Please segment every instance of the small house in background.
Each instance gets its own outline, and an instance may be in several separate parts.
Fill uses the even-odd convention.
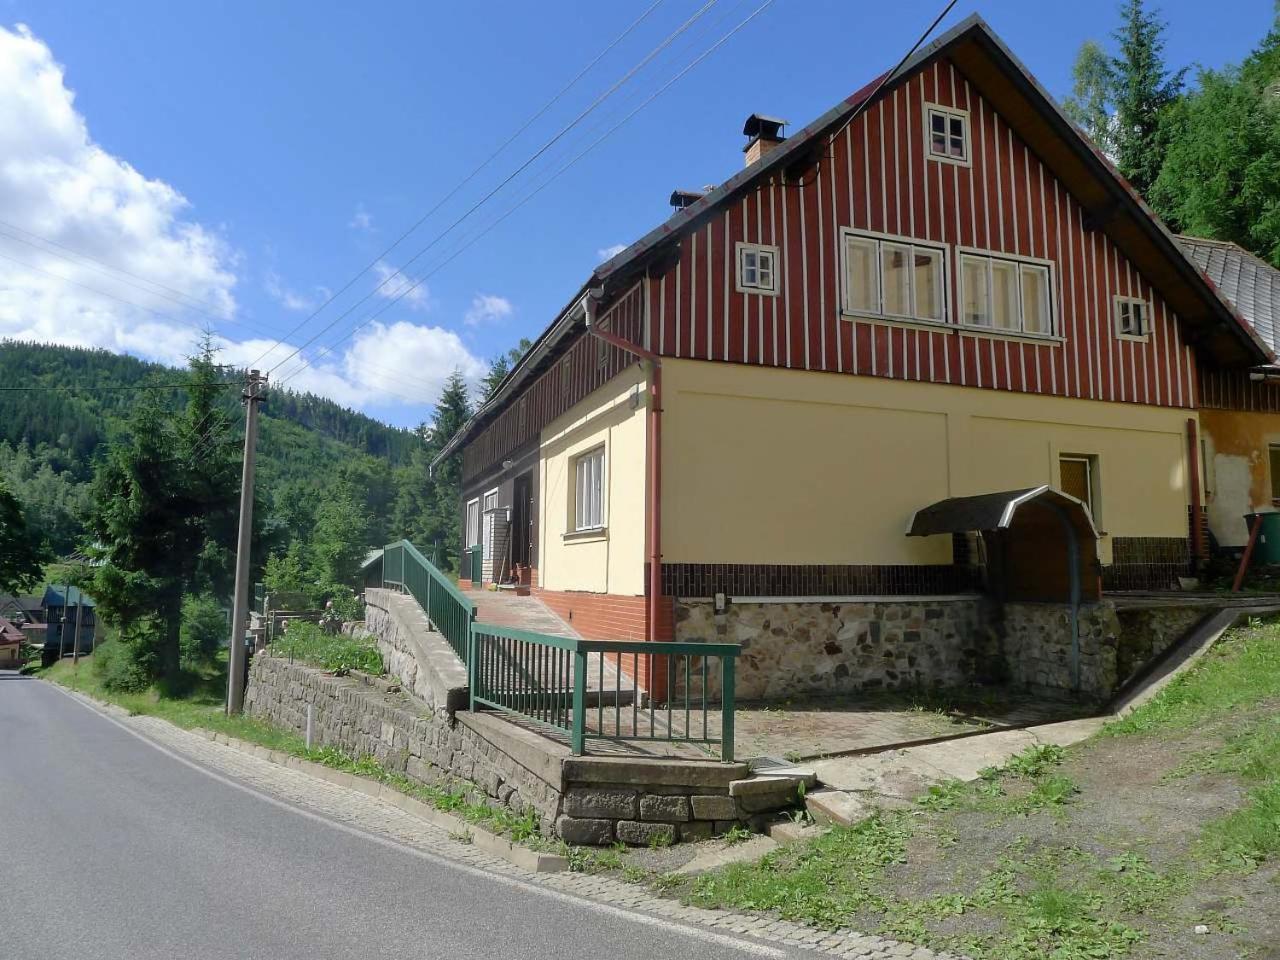
[[[24,595],[0,594],[0,617],[4,617],[16,626],[23,627],[28,624],[43,623],[42,599],[40,595]]]
[[[6,619],[0,616],[0,670],[17,669],[22,665],[21,648],[25,638],[23,631]]]
[[[46,588],[41,603],[42,612],[46,630],[43,660],[47,663],[56,661],[61,655],[71,655],[76,648],[77,635],[79,640],[79,653],[86,654],[93,650],[97,636],[96,603],[76,586],[53,585]]]

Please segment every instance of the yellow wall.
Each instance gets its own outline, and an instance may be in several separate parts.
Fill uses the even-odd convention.
[[[761,367],[667,359],[663,365],[663,556],[665,562],[909,564],[948,563],[952,559],[949,537],[907,538],[903,534],[914,511],[942,498],[1060,483],[1056,466],[1061,453],[1098,457],[1100,559],[1110,562],[1112,536],[1186,537],[1185,427],[1188,411]]]
[[[1249,537],[1243,514],[1273,509],[1268,446],[1280,443],[1280,414],[1254,413],[1205,409],[1200,413],[1205,469],[1204,488],[1210,528],[1222,546],[1243,546]]]
[[[539,584],[546,589],[603,592],[622,595],[641,595],[644,591],[646,456],[648,399],[645,376],[634,366],[551,423],[541,432],[539,552]],[[605,449],[605,534],[584,539],[565,539],[570,528],[575,457],[604,443]],[[633,395],[639,385],[639,404],[632,410]]]

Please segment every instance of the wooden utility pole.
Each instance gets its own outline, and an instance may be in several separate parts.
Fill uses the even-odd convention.
[[[246,659],[245,636],[247,631],[249,574],[251,562],[251,542],[258,408],[263,399],[267,377],[256,370],[250,370],[241,400],[246,409],[246,425],[236,562],[234,595],[229,652],[229,669],[226,711],[228,715],[238,714],[243,710]]]

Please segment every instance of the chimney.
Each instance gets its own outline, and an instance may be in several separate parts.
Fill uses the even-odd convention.
[[[677,211],[684,209],[694,204],[704,196],[707,190],[685,190],[677,189],[672,192],[669,201],[670,205]]]
[[[744,123],[743,134],[750,139],[744,149],[746,166],[750,166],[786,139],[781,131],[788,121],[782,119],[752,113]]]

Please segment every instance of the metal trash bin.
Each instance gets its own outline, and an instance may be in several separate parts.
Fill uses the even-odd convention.
[[[1252,564],[1280,564],[1280,511],[1270,511],[1259,513],[1247,514],[1244,518],[1251,532],[1256,519],[1261,518],[1261,525],[1252,555]]]

